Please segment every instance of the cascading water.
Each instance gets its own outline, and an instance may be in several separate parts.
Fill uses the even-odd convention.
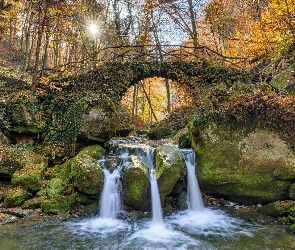
[[[101,196],[100,207],[100,212],[99,217],[104,218],[110,218],[115,219],[118,212],[120,212],[121,208],[121,200],[119,191],[120,181],[119,183],[120,174],[118,170],[117,169],[112,172],[114,173],[110,173],[110,171],[106,169],[104,169],[105,179],[103,189]]]
[[[189,149],[183,149],[181,151],[186,164],[187,170],[187,199],[188,208],[193,211],[200,211],[204,209],[204,206],[201,194],[195,172],[195,153],[193,150]]]
[[[99,217],[102,218],[107,218],[116,219],[117,215],[121,210],[121,203],[120,188],[121,190],[120,173],[122,168],[127,162],[129,155],[129,154],[125,152],[120,155],[121,162],[117,167],[112,173],[107,169],[103,169],[105,177],[104,184],[101,196],[100,205],[100,210]]]
[[[159,192],[157,181],[154,169],[153,168],[150,172],[151,193],[152,199],[152,213],[153,217],[152,220],[154,224],[163,224],[163,219],[162,210]]]
[[[146,152],[146,157],[142,159],[145,164],[149,167],[150,171],[150,177],[151,191],[152,211],[152,220],[153,224],[163,224],[163,218],[162,209],[159,192],[156,176],[156,175],[153,162],[154,158],[154,148],[148,148]]]

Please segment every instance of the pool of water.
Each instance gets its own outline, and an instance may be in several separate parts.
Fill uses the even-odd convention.
[[[216,249],[254,249],[267,249],[271,250],[278,249],[295,249],[295,235],[290,234],[285,226],[264,221],[252,222],[232,213],[210,208],[206,208],[199,212],[186,211],[180,212],[164,217],[164,223],[154,224],[150,218],[125,218],[124,220],[116,219],[108,219],[96,217],[89,218],[64,222],[58,221],[48,221],[38,222],[30,221],[31,224],[19,222],[18,225],[14,224],[0,226],[0,250],[13,250],[24,249],[44,250],[93,249],[101,250],[118,249],[135,250],[166,249],[203,249],[207,250]]]

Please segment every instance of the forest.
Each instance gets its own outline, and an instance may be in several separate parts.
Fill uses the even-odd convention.
[[[31,85],[31,89],[35,91],[39,84],[46,84],[52,79],[86,72],[105,61],[104,49],[109,46],[164,45],[178,45],[195,47],[204,46],[225,56],[247,58],[247,68],[251,69],[263,59],[268,58],[275,60],[287,54],[294,47],[295,29],[295,0],[176,0],[159,0],[155,1],[149,0],[81,0],[77,1],[59,0],[36,0],[32,1],[12,0],[0,0],[0,75],[26,80]],[[140,123],[156,121],[161,119],[175,108],[191,103],[188,91],[167,79],[146,79],[130,89],[123,99],[123,103],[135,117],[140,116]],[[152,100],[147,96],[153,96]]]

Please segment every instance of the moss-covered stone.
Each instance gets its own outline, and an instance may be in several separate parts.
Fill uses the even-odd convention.
[[[290,209],[294,207],[295,207],[295,201],[278,201],[276,202],[270,203],[259,208],[258,211],[263,214],[275,217],[280,216],[287,215],[290,213]]]
[[[6,137],[8,136],[5,136],[2,132],[1,130],[0,132],[0,146],[6,146],[10,145],[10,140]]]
[[[150,204],[151,206],[150,197],[150,182],[148,176],[149,168],[140,162],[136,156],[133,156],[132,159],[134,166],[127,169],[123,176],[123,195],[124,203],[129,206],[143,211],[150,210]]]
[[[43,131],[46,125],[46,119],[45,114],[41,107],[42,106],[38,99],[38,95],[32,95],[32,92],[29,90],[22,90],[13,94],[13,98],[11,98],[10,110],[9,111],[11,114],[11,121],[13,125],[13,130],[18,132],[35,134],[39,133]]]
[[[64,195],[72,193],[70,192],[72,191],[68,190],[68,192],[66,192],[67,189],[70,189],[69,183],[68,183],[65,181],[58,178],[52,178],[47,182],[46,189],[45,188],[47,197],[51,198],[57,195]]]
[[[294,200],[295,200],[295,184],[293,183],[290,187],[289,193],[289,197]]]
[[[280,73],[273,78],[271,82],[272,86],[274,86],[278,89],[282,91],[287,91],[291,93],[292,94],[294,94],[295,92],[294,83],[292,86],[288,86],[286,89],[285,87],[288,81],[288,80],[291,76],[291,71],[294,70],[295,70],[295,63],[292,65],[286,70]]]
[[[52,213],[54,214],[61,213],[69,211],[74,202],[75,201],[71,199],[73,198],[69,196],[57,195],[53,196],[55,197],[48,198],[44,198],[42,201],[41,206],[42,210],[46,213]]]
[[[22,208],[27,209],[33,209],[40,208],[42,203],[42,198],[40,197],[35,197],[32,199],[27,200],[23,203]]]
[[[105,151],[103,148],[97,145],[98,146],[94,146],[85,148],[80,152],[75,157],[65,164],[70,168],[70,176],[73,181],[73,186],[83,193],[88,194],[97,194],[101,192],[103,184],[104,176],[103,172],[100,166],[100,163],[96,160],[100,159]]]
[[[259,203],[265,203],[288,198],[288,193],[295,171],[295,155],[288,145],[278,134],[262,129],[256,129],[247,125],[232,127],[229,123],[215,122],[212,121],[199,130],[197,139],[192,135],[193,141],[192,145],[197,153],[197,163],[200,180],[200,184],[202,191],[215,195],[222,195],[231,200],[248,204]],[[194,134],[194,126],[192,130]]]
[[[35,153],[31,151],[27,151],[22,148],[6,147],[0,147],[0,175],[3,175],[11,178],[16,171],[21,169],[27,166],[34,165],[39,165],[43,167],[47,167],[48,162],[47,158],[41,155]]]
[[[20,186],[24,188],[28,191],[32,193],[38,192],[41,189],[44,175],[45,169],[47,165],[44,161],[43,163],[37,164],[28,165],[21,169],[16,171],[13,175],[12,179],[11,180],[12,186],[15,187]]]
[[[156,148],[156,175],[158,183],[160,195],[163,200],[167,195],[171,193],[174,187],[179,180],[183,178],[183,170],[184,172],[183,164],[183,160],[182,155],[178,148],[172,145],[163,145]]]
[[[31,197],[31,194],[24,189],[19,187],[15,188],[14,188],[10,190],[9,190],[5,198],[3,203],[4,207],[13,207],[20,206],[23,202]]]

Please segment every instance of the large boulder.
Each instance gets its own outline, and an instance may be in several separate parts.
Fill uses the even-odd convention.
[[[149,211],[151,207],[151,201],[149,173],[149,168],[140,160],[138,156],[131,156],[132,165],[127,169],[123,175],[123,196],[124,204],[133,208],[143,211]]]
[[[152,162],[146,160],[140,156],[132,155],[131,156],[132,165],[127,168],[122,177],[123,181],[123,192],[124,202],[126,205],[142,211],[151,211],[151,197],[150,174],[150,170]],[[184,172],[182,155],[176,146],[170,145],[162,145],[156,146],[155,153],[155,159],[150,159],[151,161],[155,161],[154,165],[161,201],[163,202],[165,197],[171,193],[177,182],[183,178],[183,172]]]
[[[101,192],[103,184],[104,176],[102,169],[98,160],[101,159],[105,151],[100,145],[96,145],[94,146],[90,146],[85,148],[76,156],[68,162],[68,166],[70,167],[71,175],[73,182],[73,186],[80,192],[87,194],[98,194]]]
[[[44,212],[51,213],[67,212],[73,207],[80,204],[84,205],[88,205],[93,203],[97,203],[99,195],[102,190],[104,175],[98,160],[101,159],[105,151],[100,145],[92,145],[84,148],[73,158],[61,165],[57,165],[47,169],[45,176],[47,180],[43,182],[44,189],[37,193],[41,198],[41,207]]]
[[[156,148],[156,175],[158,182],[159,190],[162,201],[166,196],[170,194],[178,181],[182,180],[184,174],[183,159],[182,154],[176,146],[172,145],[162,145]]]
[[[234,201],[246,204],[265,203],[281,200],[288,198],[291,184],[295,177],[295,156],[294,152],[285,139],[277,133],[266,129],[259,129],[248,124],[233,126],[226,121],[215,122],[211,120],[210,122],[203,124],[202,129],[198,128],[191,124],[193,146],[197,154],[197,169],[201,190],[206,193],[218,196],[222,196]]]
[[[27,163],[26,166],[21,169],[16,171],[13,175],[11,181],[13,187],[22,187],[28,191],[32,193],[35,193],[41,190],[44,176],[44,173],[47,166],[47,162],[42,162],[38,164]]]

